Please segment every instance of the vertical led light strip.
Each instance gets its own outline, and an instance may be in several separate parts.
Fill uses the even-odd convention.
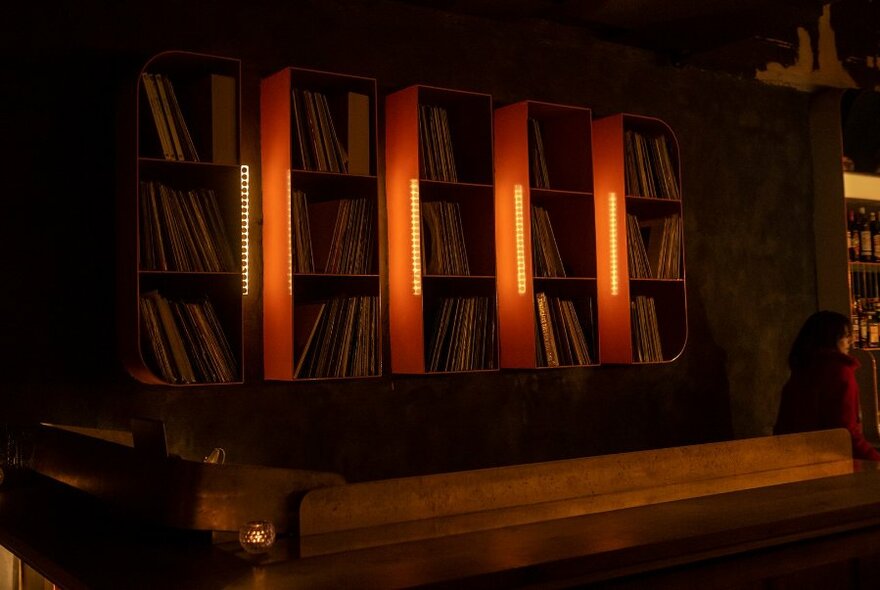
[[[287,199],[287,212],[286,216],[287,230],[287,238],[286,242],[287,248],[287,278],[288,294],[292,295],[293,256],[292,235],[292,201],[291,178],[291,172],[289,168],[287,171],[287,185],[286,189]]]
[[[411,239],[412,284],[412,289],[413,295],[421,295],[422,289],[421,262],[420,210],[419,195],[419,186],[418,179],[410,179],[410,183]]]
[[[242,283],[242,289],[244,296],[249,293],[249,165],[241,165],[241,261]]]
[[[517,285],[517,292],[522,295],[526,292],[525,264],[524,243],[523,202],[523,193],[521,184],[514,184],[514,206],[515,222],[514,226],[516,251]]]
[[[608,201],[609,223],[609,246],[610,278],[611,294],[614,296],[618,295],[619,290],[618,271],[617,234],[618,230],[617,225],[617,197],[615,192],[610,192]]]

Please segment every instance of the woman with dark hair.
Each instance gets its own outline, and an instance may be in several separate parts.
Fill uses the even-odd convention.
[[[851,327],[848,318],[841,314],[829,311],[820,311],[808,317],[793,343],[788,360],[791,374],[782,391],[782,397],[774,433],[781,434],[842,427],[847,428],[851,434],[854,458],[880,461],[880,454],[864,437],[859,416],[859,390],[854,371],[859,367],[858,361],[849,354],[851,343]]]

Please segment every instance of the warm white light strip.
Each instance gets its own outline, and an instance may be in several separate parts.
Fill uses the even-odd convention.
[[[421,251],[420,218],[419,186],[418,179],[411,179],[410,182],[411,238],[412,287],[412,291],[414,295],[421,295],[422,286],[421,265]]]
[[[515,233],[517,276],[517,290],[519,294],[525,294],[526,290],[525,264],[524,241],[523,204],[523,193],[521,183],[514,185],[514,203],[515,223],[514,227]]]
[[[292,295],[293,268],[292,223],[292,200],[291,177],[291,172],[289,168],[287,171],[287,212],[286,216],[287,230],[287,278],[288,294]]]
[[[609,253],[611,294],[615,296],[618,295],[619,289],[618,273],[617,234],[617,198],[616,193],[612,192],[609,195],[608,209],[609,213],[609,233],[610,249]]]
[[[241,165],[241,261],[242,283],[242,291],[245,296],[249,293],[249,165]]]

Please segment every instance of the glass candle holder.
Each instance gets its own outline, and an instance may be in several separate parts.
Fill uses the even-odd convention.
[[[274,525],[268,521],[251,521],[239,528],[239,541],[242,548],[247,552],[253,554],[259,554],[266,553],[274,544],[276,537],[276,533]]]

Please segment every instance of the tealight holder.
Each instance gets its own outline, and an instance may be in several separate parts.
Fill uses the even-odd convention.
[[[276,538],[276,533],[274,525],[268,521],[257,520],[259,521],[251,521],[239,528],[239,542],[241,546],[247,553],[254,554],[262,554],[267,552],[274,545]]]

